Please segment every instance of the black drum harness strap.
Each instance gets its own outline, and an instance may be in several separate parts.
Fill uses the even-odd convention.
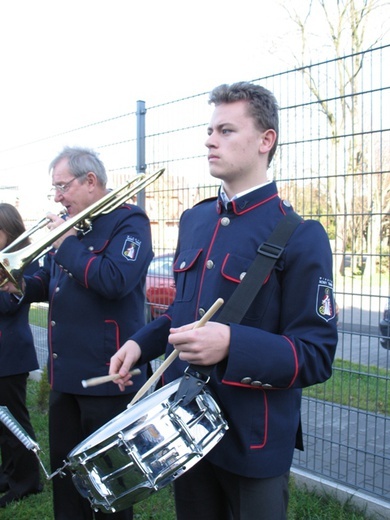
[[[280,220],[267,241],[261,244],[258,248],[256,257],[246,274],[228,301],[224,306],[216,321],[223,324],[234,323],[240,323],[262,286],[277,261],[283,253],[285,245],[292,234],[299,224],[303,223],[303,219],[294,212],[289,212],[284,218]],[[181,401],[183,406],[189,403],[201,390],[208,382],[214,365],[207,366],[203,366],[191,364],[186,369],[175,397],[176,402]]]

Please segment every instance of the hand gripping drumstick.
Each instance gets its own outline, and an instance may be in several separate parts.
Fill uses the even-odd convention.
[[[120,378],[119,374],[112,374],[114,375],[109,375],[97,377],[86,380],[82,380],[81,382],[83,387],[85,388],[99,385],[104,383],[113,381]],[[141,370],[137,368],[130,371],[130,372],[133,376],[141,374]]]
[[[153,383],[157,381],[161,375],[169,366],[179,354],[178,350],[174,349],[173,351],[165,360],[134,396],[128,407],[132,405],[142,397],[146,393]],[[218,298],[214,303],[198,322],[197,322],[193,328],[198,328],[203,326],[208,321],[209,321],[216,311],[221,307],[224,302],[223,298]]]

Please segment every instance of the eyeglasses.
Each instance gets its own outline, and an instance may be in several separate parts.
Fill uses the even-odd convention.
[[[67,182],[68,183],[53,185],[50,191],[53,193],[54,192],[59,192],[62,194],[66,193],[68,191],[71,184],[77,177],[74,177],[74,178]]]

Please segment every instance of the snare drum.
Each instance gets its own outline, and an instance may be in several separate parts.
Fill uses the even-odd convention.
[[[193,466],[219,442],[228,427],[217,404],[206,387],[186,407],[174,402],[174,397],[180,383],[178,379],[142,399],[114,418],[77,446],[68,455],[69,464],[75,486],[82,495],[88,498],[93,508],[105,512],[115,512],[129,507],[169,484]]]

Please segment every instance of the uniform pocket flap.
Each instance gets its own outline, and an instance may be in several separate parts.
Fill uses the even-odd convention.
[[[178,273],[187,271],[193,267],[200,255],[203,249],[194,249],[190,250],[182,251],[179,255],[174,264],[173,268],[174,272]]]
[[[238,283],[242,280],[249,268],[253,260],[237,255],[228,254],[225,258],[223,263],[221,272],[223,277],[231,281]]]

